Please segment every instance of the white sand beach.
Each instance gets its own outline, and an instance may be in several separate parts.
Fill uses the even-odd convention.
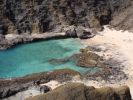
[[[128,85],[130,87],[132,98],[133,96],[133,33],[131,32],[119,30],[121,31],[118,31],[113,29],[109,29],[106,25],[105,28],[105,29],[93,38],[85,40],[81,40],[81,42],[87,46],[99,46],[99,49],[100,47],[102,51],[100,52],[98,52],[98,54],[105,57],[105,59],[109,59],[112,58],[116,60],[117,61],[121,62],[122,70],[127,74],[129,78],[126,80],[122,80],[119,84],[115,83],[117,84],[107,84],[104,86],[108,85],[106,86],[113,86],[124,85]]]
[[[121,61],[124,66],[125,66],[124,68],[124,72],[130,75],[133,75],[132,70],[133,72],[133,52],[132,54],[133,50],[133,33],[126,31],[122,32],[124,31],[118,31],[105,27],[105,30],[101,32],[93,38],[87,40],[83,40],[82,43],[86,45],[93,46],[95,45],[102,46],[100,47],[107,50],[103,52],[101,50],[101,53],[108,59],[110,57],[116,58],[117,60]]]

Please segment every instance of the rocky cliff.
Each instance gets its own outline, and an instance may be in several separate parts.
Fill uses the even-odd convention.
[[[114,88],[108,87],[100,88],[88,87],[82,84],[76,83],[69,83],[69,84],[59,87],[56,89],[52,91],[45,94],[44,94],[37,96],[26,99],[29,100],[131,100],[131,97],[129,89],[127,86],[120,87],[118,88]]]
[[[132,1],[130,6],[131,7],[129,7],[122,12],[120,12],[120,13],[113,16],[113,19],[110,23],[112,26],[119,30],[119,29],[124,30],[128,30],[132,32],[133,32],[133,3]]]
[[[130,6],[132,0],[0,0],[0,33],[2,34],[15,33],[19,34],[28,33],[41,33],[49,31],[63,31],[64,28],[70,25],[87,27],[88,28],[95,28],[100,29],[102,25],[109,24],[111,20],[112,20],[114,15],[117,16],[122,11],[126,8]]]

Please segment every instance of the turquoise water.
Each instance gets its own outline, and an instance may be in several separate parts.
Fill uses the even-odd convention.
[[[72,69],[78,71],[82,73],[87,71],[90,69],[82,68],[77,66],[71,62],[65,63],[66,64],[54,65],[48,63],[48,59],[49,60],[53,58],[61,58],[68,57],[77,52],[79,52],[79,49],[83,47],[78,40],[72,39],[62,39],[60,40],[54,40],[39,42],[27,44],[22,45],[15,47],[15,48],[3,51],[0,51],[0,78],[5,78],[16,77],[25,76],[25,75],[34,73],[48,71],[52,71],[58,69],[62,69],[67,68]]]

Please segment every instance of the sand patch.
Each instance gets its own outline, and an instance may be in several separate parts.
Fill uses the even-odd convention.
[[[99,52],[97,52],[99,55],[104,56],[105,59],[112,59],[112,58],[116,60],[117,61],[121,62],[121,65],[117,67],[122,67],[122,70],[128,75],[129,79],[127,80],[122,80],[119,84],[120,85],[128,85],[130,87],[132,95],[133,97],[133,84],[131,84],[133,81],[133,33],[126,31],[120,31],[122,30],[118,31],[113,29],[109,29],[106,25],[105,28],[105,29],[93,38],[85,40],[81,40],[81,42],[87,46],[94,46],[99,48],[102,50]],[[110,85],[109,83],[109,86],[116,86],[118,85],[118,83],[114,84]]]

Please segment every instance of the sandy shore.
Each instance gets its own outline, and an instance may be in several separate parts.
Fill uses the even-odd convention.
[[[126,80],[122,80],[121,82],[114,84],[104,84],[104,86],[111,86],[128,85],[130,87],[132,98],[133,96],[133,52],[132,54],[133,50],[133,33],[126,31],[115,31],[117,30],[107,28],[107,26],[106,26],[104,31],[101,32],[93,38],[85,40],[81,40],[81,42],[87,46],[97,47],[101,49],[101,51],[99,52],[95,52],[102,56],[104,56],[105,59],[112,59],[112,58],[116,60],[117,61],[121,62],[120,68],[121,67],[123,71],[124,72],[125,72],[129,78]],[[101,84],[102,87],[102,83],[96,83],[98,84],[93,84],[91,85],[98,86],[96,85]]]
[[[123,66],[125,66],[123,70],[126,73],[132,76],[133,75],[132,71],[133,73],[133,52],[132,54],[133,48],[133,33],[126,31],[125,32],[121,31],[112,30],[106,27],[105,26],[105,30],[101,32],[93,38],[86,40],[80,41],[84,44],[88,46],[98,46],[104,50],[100,52],[102,56],[104,56],[107,58],[105,59],[114,58],[117,60],[121,61]]]

